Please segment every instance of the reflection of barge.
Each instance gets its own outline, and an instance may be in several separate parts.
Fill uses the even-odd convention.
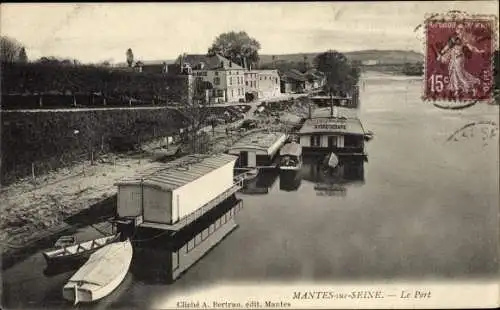
[[[219,205],[219,206],[180,231],[175,233],[169,234],[156,229],[142,229],[135,237],[137,240],[134,246],[134,259],[131,270],[135,277],[143,281],[150,282],[156,282],[171,283],[177,279],[226,237],[230,233],[235,230],[238,226],[235,221],[235,216],[241,209],[243,205],[241,200],[237,199],[234,195]]]
[[[239,193],[250,194],[268,194],[270,189],[275,183],[277,179],[279,174],[279,170],[275,169],[269,169],[265,170],[261,170],[258,177],[245,184]]]
[[[364,165],[365,161],[361,158],[357,157],[340,157],[338,165],[334,168],[326,167],[324,166],[322,157],[304,157],[303,179],[315,183],[314,189],[316,190],[316,194],[320,196],[345,196],[347,192],[348,187],[356,184],[360,185],[364,184]]]

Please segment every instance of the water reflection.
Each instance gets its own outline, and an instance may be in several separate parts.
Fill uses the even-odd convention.
[[[323,164],[324,157],[305,157],[302,172],[304,179],[315,183],[314,188],[317,196],[345,196],[347,193],[347,186],[356,184],[359,185],[363,185],[365,181],[364,176],[364,159],[352,157],[341,157],[337,166],[333,168],[328,167]]]
[[[130,269],[135,278],[145,283],[172,283],[185,272],[238,226],[233,218],[242,207],[242,200],[238,199],[233,195],[218,206],[199,219],[180,231],[174,233],[153,229],[140,229],[134,237],[134,255]]]
[[[302,179],[302,173],[299,171],[281,171],[279,176],[280,178],[280,190],[285,191],[297,191],[300,187]]]
[[[243,187],[239,192],[246,194],[252,194],[256,195],[263,194],[268,194],[270,189],[276,182],[279,175],[279,170],[275,169],[261,169],[257,177],[245,183]]]

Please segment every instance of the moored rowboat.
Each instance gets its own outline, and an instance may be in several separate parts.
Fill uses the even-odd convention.
[[[118,235],[112,235],[71,245],[56,248],[43,252],[43,255],[47,263],[47,264],[51,264],[61,262],[81,260],[86,259],[93,253],[99,249],[109,244],[118,240]]]
[[[63,297],[69,301],[73,301],[75,305],[81,302],[90,302],[98,300],[108,295],[119,286],[125,277],[129,269],[132,258],[133,250],[130,242],[128,239],[122,242],[117,242],[109,244],[92,254],[87,262],[74,274],[63,288]]]
[[[300,170],[302,165],[302,149],[301,145],[295,142],[285,144],[280,151],[280,170],[285,171],[290,171],[288,170],[296,171]]]

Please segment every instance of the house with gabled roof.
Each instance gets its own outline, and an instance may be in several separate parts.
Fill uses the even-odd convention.
[[[228,102],[239,102],[245,100],[245,69],[236,63],[218,54],[213,55],[195,54],[186,54],[181,56],[177,59],[176,64],[181,70],[184,73],[192,74],[195,79],[210,83],[211,87],[208,94],[208,99],[211,103]]]
[[[305,91],[307,79],[305,75],[299,71],[295,69],[290,69],[290,70],[283,72],[280,77],[281,85],[281,93],[300,93]]]

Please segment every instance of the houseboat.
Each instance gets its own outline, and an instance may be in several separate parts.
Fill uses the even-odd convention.
[[[365,136],[365,132],[361,122],[356,116],[340,116],[336,113],[331,113],[334,114],[327,117],[322,116],[309,118],[304,123],[298,133],[299,137],[299,142],[303,149],[303,153],[316,153],[325,155],[325,153],[334,153],[338,156],[343,156],[345,155],[366,157],[364,148]]]
[[[236,163],[236,167],[243,168],[275,168],[277,165],[273,162],[279,150],[286,140],[286,134],[279,132],[257,132],[248,135],[242,138],[230,147],[227,154],[238,156],[238,159]]]
[[[297,171],[301,169],[302,165],[302,146],[298,143],[292,142],[284,145],[280,150],[280,170],[285,171]]]
[[[237,157],[225,154],[215,155],[189,155],[173,161],[152,167],[132,177],[123,179],[116,183],[118,188],[117,201],[117,230],[127,235],[143,228],[151,228],[175,232],[180,230],[223,202],[239,190],[240,186],[234,183],[233,170]]]
[[[134,259],[131,266],[131,271],[134,277],[145,283],[172,283],[180,277],[209,251],[218,245],[232,232],[238,227],[235,217],[243,207],[243,201],[233,196],[191,224],[172,235],[162,233],[150,228],[139,231],[135,237],[142,241],[134,244]]]

